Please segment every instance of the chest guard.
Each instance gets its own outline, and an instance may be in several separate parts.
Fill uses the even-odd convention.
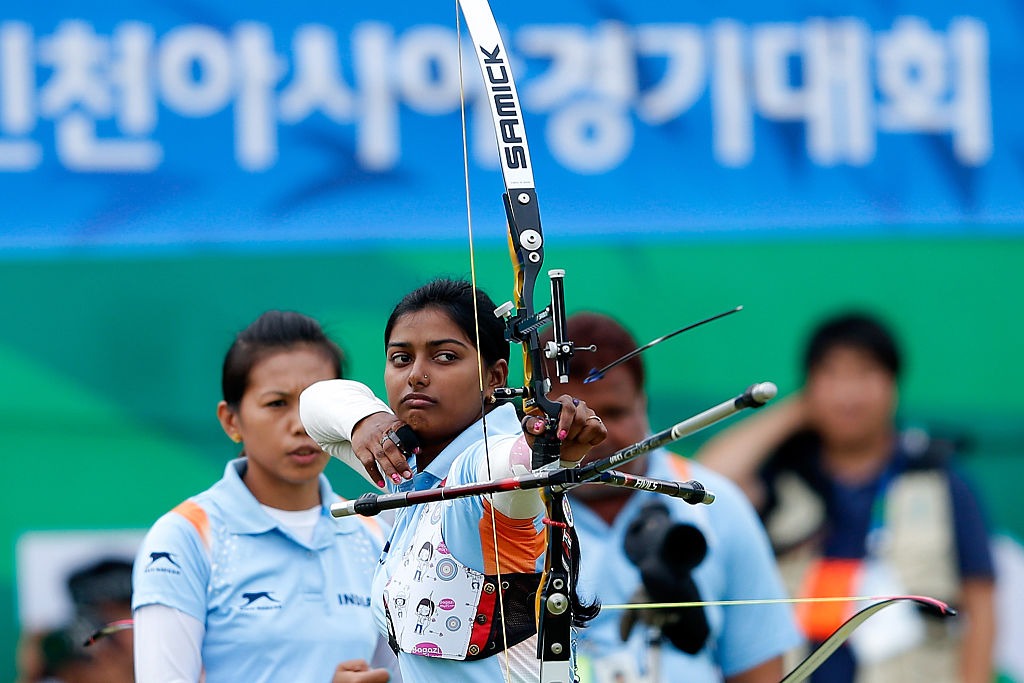
[[[527,640],[536,634],[535,602],[541,573],[502,573],[500,586],[497,575],[486,575],[459,562],[448,550],[442,534],[443,502],[425,504],[411,542],[404,550],[401,561],[385,587],[384,602],[392,650],[445,659],[474,661],[488,657]],[[504,630],[502,624],[502,603],[504,607]],[[508,641],[503,643],[503,632]]]

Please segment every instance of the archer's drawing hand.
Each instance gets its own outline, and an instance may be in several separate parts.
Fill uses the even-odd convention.
[[[383,488],[385,478],[398,485],[403,479],[411,479],[412,473],[404,453],[387,435],[406,425],[390,413],[380,412],[369,415],[354,426],[351,440],[353,451],[373,481]]]

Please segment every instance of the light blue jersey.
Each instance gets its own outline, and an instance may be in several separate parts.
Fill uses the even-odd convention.
[[[431,596],[421,622],[415,625],[415,635],[436,642],[438,638],[454,638],[457,631],[472,621],[452,617],[457,601],[443,593],[447,579],[463,575],[462,566],[484,575],[495,574],[494,536],[489,503],[479,496],[401,509],[397,512],[393,531],[373,583],[373,614],[382,633],[388,633],[384,605],[385,593],[390,587],[389,604],[394,619],[401,619],[397,612],[415,610],[418,606],[387,583],[398,572],[406,572],[415,581],[440,575],[439,591]],[[393,491],[424,490],[441,484],[454,485],[480,481],[481,464],[486,462],[482,423],[478,421],[466,429],[422,471],[417,470],[414,457],[409,460],[415,476],[398,486],[388,486]],[[448,659],[401,652],[398,657],[405,683],[434,683],[438,681],[493,683],[506,680],[505,655],[501,653],[475,661]],[[500,572],[532,573],[543,570],[546,532],[541,519],[512,520],[496,512]],[[514,406],[504,404],[487,415],[488,449],[509,451],[523,434]],[[510,679],[514,681],[537,681],[536,637],[510,649]],[[440,524],[441,543],[423,543],[424,533]]]
[[[641,585],[639,572],[626,556],[623,547],[627,528],[645,505],[655,500],[667,506],[673,521],[695,525],[704,535],[708,545],[707,554],[692,575],[703,600],[773,599],[786,596],[763,528],[743,493],[732,482],[700,465],[663,451],[649,454],[647,476],[678,481],[696,478],[718,497],[711,506],[692,506],[681,500],[647,492],[634,492],[610,527],[581,501],[574,501],[573,509],[581,552],[580,593],[584,599],[595,595],[605,604],[628,603]],[[789,604],[750,606],[703,607],[711,632],[706,646],[695,655],[688,655],[665,642],[661,648],[658,681],[714,681],[748,670],[802,643]],[[618,631],[623,611],[604,610],[588,627],[579,632],[577,648],[581,683],[649,681],[648,629],[640,622],[634,627],[628,641],[624,644]]]
[[[206,625],[201,655],[207,683],[237,681],[330,683],[337,663],[351,659],[371,660],[378,638],[371,613],[370,586],[387,531],[375,521],[357,517],[336,520],[329,515],[329,504],[339,501],[323,474],[320,478],[321,513],[310,543],[304,543],[265,512],[242,481],[247,461],[243,457],[229,462],[222,480],[206,491],[193,497],[159,519],[149,531],[135,561],[133,575],[133,609],[152,604],[164,605],[188,614]]]

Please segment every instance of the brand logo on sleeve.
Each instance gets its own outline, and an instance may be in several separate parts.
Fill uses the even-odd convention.
[[[282,605],[280,601],[273,597],[269,591],[261,591],[259,592],[248,592],[241,594],[241,599],[246,602],[239,608],[242,610],[276,610],[281,609]]]
[[[145,573],[157,572],[177,575],[181,574],[181,567],[175,559],[172,553],[161,551],[156,551],[149,554],[150,561],[145,570]]]

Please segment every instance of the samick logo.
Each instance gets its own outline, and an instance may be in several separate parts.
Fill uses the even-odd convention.
[[[481,53],[485,56],[484,62],[489,89],[497,112],[502,149],[507,167],[515,169],[528,168],[525,144],[521,131],[523,125],[520,113],[517,109],[517,103],[513,90],[510,72],[503,56],[499,56],[500,46],[495,46],[492,52],[480,46]]]

